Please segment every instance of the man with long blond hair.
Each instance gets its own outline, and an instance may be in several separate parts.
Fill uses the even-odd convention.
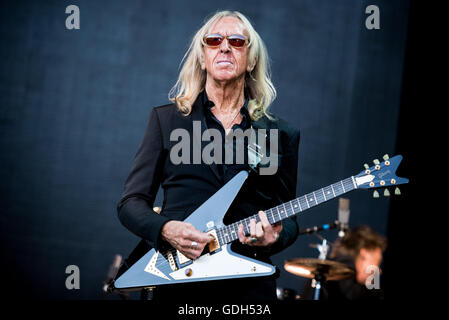
[[[144,137],[135,158],[133,167],[126,181],[123,196],[118,206],[119,219],[126,228],[143,239],[140,245],[141,251],[171,245],[189,259],[198,259],[211,236],[182,221],[241,170],[251,171],[250,175],[229,209],[224,219],[225,225],[259,213],[260,221],[251,220],[249,234],[244,233],[242,225],[238,230],[239,242],[233,243],[233,251],[271,264],[270,256],[281,251],[296,240],[298,228],[295,218],[288,218],[274,225],[270,224],[263,210],[280,204],[296,197],[299,131],[268,111],[269,107],[276,97],[276,91],[270,79],[269,60],[264,43],[247,18],[239,12],[221,11],[210,17],[196,33],[184,58],[179,77],[168,96],[172,103],[152,109]],[[154,300],[220,301],[224,298],[268,300],[277,298],[275,276],[210,281],[190,284],[167,285],[156,288]],[[270,157],[277,166],[271,174],[264,174],[250,168],[250,154],[247,140],[227,139],[235,131],[249,129],[270,131],[263,142],[270,146]],[[221,147],[214,149],[214,163],[196,160],[194,155],[182,148],[183,158],[174,160],[179,152],[173,152],[177,145],[175,130],[183,130],[193,139],[199,139],[195,132],[195,125],[201,126],[200,139],[209,130],[220,134],[214,136],[214,142]],[[159,185],[164,189],[164,199],[160,215],[152,209]],[[243,161],[236,161],[234,156],[241,146],[245,150]],[[190,141],[189,146],[204,146],[204,140]],[[229,147],[233,151],[230,162],[226,157]],[[272,145],[278,148],[272,153]]]

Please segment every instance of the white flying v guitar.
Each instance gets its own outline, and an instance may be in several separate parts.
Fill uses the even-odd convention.
[[[118,290],[133,289],[169,284],[215,280],[244,277],[267,276],[275,273],[275,266],[232,252],[230,243],[238,239],[238,226],[243,223],[245,234],[249,234],[250,218],[259,221],[258,214],[225,226],[222,219],[248,176],[248,172],[242,171],[232,179],[196,210],[185,220],[200,230],[211,234],[215,239],[205,247],[209,250],[195,260],[190,260],[174,248],[161,252],[153,249],[148,252],[117,279],[112,285]],[[408,179],[395,176],[396,170],[403,157],[399,155],[389,159],[387,155],[382,163],[375,159],[373,167],[365,165],[365,169],[357,175],[353,176],[272,208],[265,210],[270,223],[274,224],[286,218],[291,217],[317,205],[356,189],[383,188],[408,183]],[[399,190],[396,186],[395,194],[400,194]]]

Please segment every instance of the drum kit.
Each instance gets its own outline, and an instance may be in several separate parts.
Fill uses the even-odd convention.
[[[315,233],[319,231],[339,227],[340,223],[336,220],[333,224],[320,226],[305,230],[302,234],[307,234],[314,233],[322,240],[322,244],[312,245],[310,246],[317,248],[319,252],[318,258],[296,258],[285,261],[284,268],[286,271],[295,275],[311,279],[313,280],[311,285],[314,289],[314,293],[313,300],[320,300],[320,292],[323,282],[328,281],[338,281],[349,277],[354,274],[354,270],[346,265],[342,263],[326,259],[329,248],[329,246],[326,239],[320,236]]]
[[[339,198],[338,219],[332,223],[313,227],[300,230],[299,234],[313,234],[323,241],[321,244],[314,244],[310,246],[318,249],[319,253],[318,258],[296,258],[285,261],[284,269],[288,272],[301,277],[312,279],[311,285],[314,290],[314,300],[319,300],[322,283],[326,281],[336,281],[345,279],[354,275],[354,270],[346,265],[336,261],[328,260],[327,255],[329,248],[327,240],[317,233],[325,230],[334,229],[339,229],[338,236],[341,239],[349,228],[349,199]]]
[[[354,274],[354,270],[343,264],[335,261],[318,258],[294,258],[285,262],[284,266],[285,270],[295,275],[307,278],[312,279],[312,287],[314,287],[314,300],[319,300],[320,296],[321,284],[325,281],[330,280],[338,281],[349,277]]]

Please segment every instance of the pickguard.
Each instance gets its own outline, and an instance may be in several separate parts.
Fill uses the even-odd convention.
[[[172,278],[179,281],[182,280],[187,281],[195,279],[196,281],[205,280],[223,279],[229,277],[235,278],[238,277],[243,277],[267,275],[273,274],[276,269],[272,266],[259,261],[236,254],[229,250],[229,246],[223,246],[221,250],[212,255],[208,254],[204,255],[197,259],[191,264],[169,274]]]
[[[163,278],[167,280],[170,280],[165,274],[156,267],[156,263],[158,260],[158,258],[159,252],[156,252],[152,257],[150,261],[145,268],[144,271],[152,274],[159,277]]]

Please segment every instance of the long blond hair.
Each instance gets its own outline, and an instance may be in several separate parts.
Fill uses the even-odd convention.
[[[246,73],[245,80],[245,89],[249,99],[248,108],[252,120],[256,121],[264,115],[271,119],[273,118],[268,112],[269,107],[276,97],[276,90],[271,81],[271,75],[268,54],[264,42],[252,26],[248,19],[242,14],[236,11],[221,11],[216,13],[204,23],[202,27],[197,31],[192,40],[188,49],[181,62],[182,66],[177,82],[169,92],[169,99],[175,103],[180,112],[186,115],[190,114],[192,110],[192,106],[200,92],[204,90],[206,81],[206,71],[201,69],[201,62],[203,59],[203,48],[202,39],[219,20],[224,17],[236,17],[242,22],[249,35],[250,42],[248,56],[248,65],[255,65],[252,71]]]

